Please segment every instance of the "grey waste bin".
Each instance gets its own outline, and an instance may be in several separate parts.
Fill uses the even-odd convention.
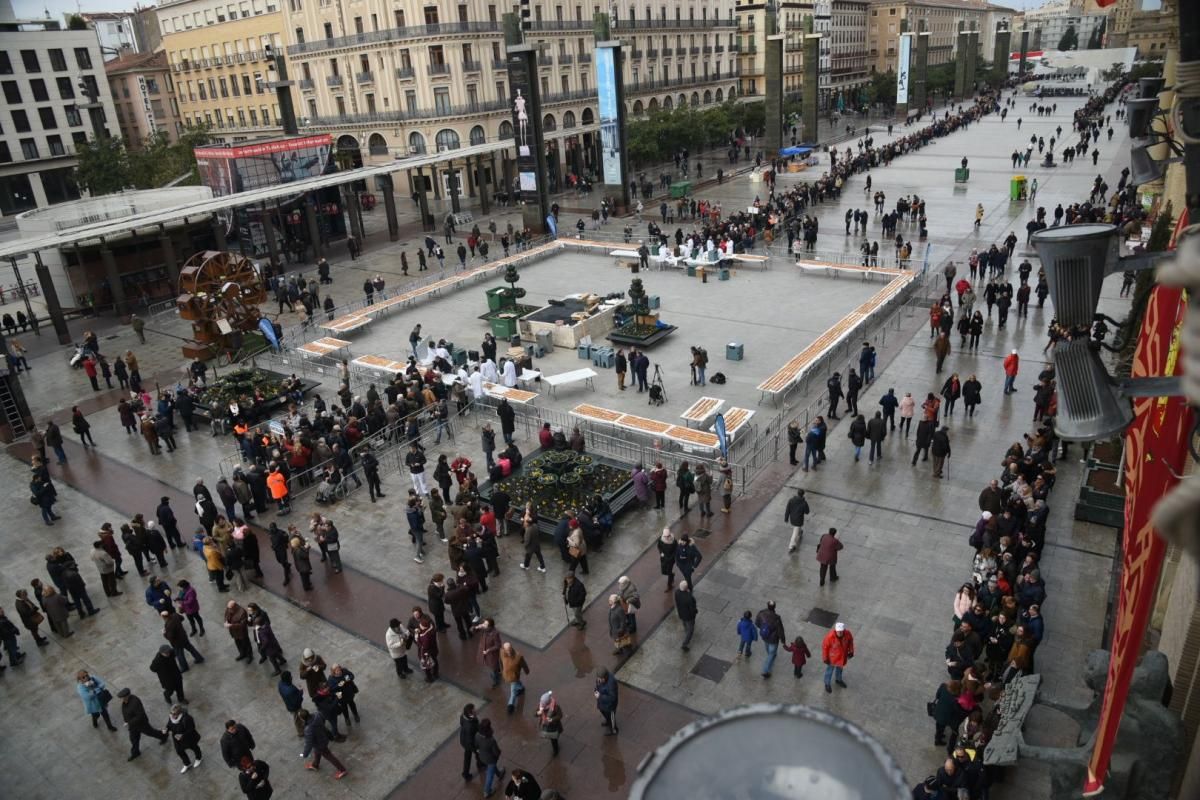
[[[549,330],[538,330],[535,335],[536,343],[543,348],[544,352],[548,353],[552,352],[554,347],[553,340],[553,332]]]

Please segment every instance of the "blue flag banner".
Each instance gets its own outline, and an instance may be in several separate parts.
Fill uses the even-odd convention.
[[[280,344],[275,332],[272,323],[266,318],[260,320],[259,327],[265,337],[275,350],[280,350]]]
[[[722,455],[724,458],[728,459],[728,441],[725,422],[723,414],[717,413],[715,421],[714,430],[717,436]]]

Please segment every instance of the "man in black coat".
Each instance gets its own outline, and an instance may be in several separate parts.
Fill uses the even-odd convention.
[[[951,454],[951,448],[948,433],[948,428],[944,426],[932,435],[930,451],[933,456],[933,477],[938,478],[943,478],[943,470],[946,460]]]
[[[912,460],[912,465],[916,464],[919,456],[924,455],[923,461],[928,461],[930,444],[931,445],[936,423],[931,420],[921,420],[918,424],[915,439],[915,451]]]
[[[169,504],[169,498],[165,496],[160,498],[160,503],[156,510],[156,518],[171,549],[185,547],[180,535],[176,517]]]
[[[829,409],[828,416],[832,419],[838,419],[837,410],[839,401],[843,396],[843,391],[841,385],[841,377],[839,372],[834,372],[827,382],[828,395],[829,399]]]
[[[804,489],[797,489],[796,495],[789,499],[785,512],[785,521],[793,526],[788,548],[789,553],[795,552],[802,536],[805,517],[811,511],[805,497]]]
[[[291,578],[291,565],[289,551],[289,542],[287,533],[273,522],[268,531],[271,547],[277,562],[283,568],[284,574],[283,586],[287,586]]]
[[[497,409],[498,416],[501,422],[502,434],[506,444],[512,444],[515,427],[515,412],[506,399],[501,399],[500,403]]]
[[[474,756],[479,773],[484,772],[485,768],[475,749],[475,737],[479,727],[479,720],[475,713],[475,705],[468,703],[464,707],[459,720],[459,742],[464,751],[463,760],[462,776],[464,780],[469,780],[473,777],[470,771],[472,756]]]
[[[847,387],[845,395],[848,413],[855,415],[859,414],[858,407],[858,396],[863,384],[862,378],[856,373],[854,369],[851,369],[847,380]]]
[[[122,718],[127,729],[131,747],[131,754],[127,760],[131,761],[140,756],[140,739],[143,734],[159,740],[160,744],[168,741],[165,733],[150,724],[142,702],[129,688],[122,688],[117,695],[121,702],[121,708]]]
[[[869,463],[873,463],[877,458],[882,459],[882,450],[881,446],[887,434],[887,427],[881,412],[877,411],[872,419],[867,422],[867,438],[870,444],[869,457]]]
[[[688,651],[690,642],[694,633],[695,622],[698,612],[696,601],[687,581],[682,579],[674,594],[675,607],[684,630],[684,637],[680,647],[684,652]]]
[[[173,694],[179,703],[188,703],[184,693],[182,675],[170,645],[162,645],[149,666],[150,670],[157,675],[162,687],[165,701],[171,704]]]
[[[435,579],[427,586],[427,598],[430,615],[437,626],[438,631],[448,630],[449,626],[445,621],[445,606],[446,586]]]
[[[235,720],[231,719],[225,722],[225,731],[220,740],[220,748],[223,759],[229,768],[237,768],[243,756],[253,757],[253,750],[256,746],[253,736],[247,728]]]

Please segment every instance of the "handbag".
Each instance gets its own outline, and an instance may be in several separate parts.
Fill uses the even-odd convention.
[[[96,697],[102,706],[107,706],[112,701],[113,697],[108,689],[104,688],[99,690],[96,694]]]
[[[926,705],[927,715],[930,717],[934,717],[936,704],[934,701],[928,701]]]
[[[46,620],[41,612],[35,611],[31,618],[32,623],[36,626],[40,625]]]
[[[582,552],[580,548],[574,547],[569,547],[568,552],[571,557],[577,559],[581,556]]]
[[[434,660],[432,656],[427,653],[422,653],[419,657],[419,665],[422,670],[432,670],[434,667]]]

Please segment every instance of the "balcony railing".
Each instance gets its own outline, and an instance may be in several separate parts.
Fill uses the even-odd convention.
[[[318,116],[309,118],[309,126],[370,124],[404,122],[465,116],[501,111],[509,109],[508,100],[497,100],[478,103],[409,110],[343,115]]]
[[[288,55],[302,55],[334,49],[358,47],[365,45],[380,44],[396,41],[440,36],[485,33],[499,33],[502,29],[499,22],[483,21],[479,22],[454,22],[404,27],[360,33],[341,37],[336,37],[291,45],[287,49]]]
[[[314,81],[310,79],[303,79],[298,82],[299,87],[301,91],[312,91],[314,88]]]
[[[482,70],[482,66],[481,62],[473,60],[463,60],[463,68],[465,72],[479,72]]]
[[[580,90],[565,92],[552,93],[542,98],[543,104],[553,104],[566,102],[589,101],[596,101],[597,95],[595,90],[590,89],[588,90]]]
[[[539,67],[548,67],[553,65],[553,58],[548,56],[539,56],[537,60]]]
[[[626,83],[626,91],[637,94],[646,93],[668,89],[706,84],[739,78],[740,73],[737,69],[724,73],[718,72],[706,76],[702,75],[650,80],[644,80],[634,83]]]
[[[410,66],[408,67],[403,67],[395,69],[395,77],[402,80],[415,78],[415,69]]]
[[[651,59],[656,59],[659,55],[659,50],[653,48],[649,48],[646,52],[647,57]]]
[[[641,59],[643,56],[643,51],[634,49],[631,54],[633,59]]]
[[[664,47],[661,52],[663,57],[672,57],[674,54],[674,49],[669,47]]]
[[[721,44],[717,44],[714,49],[716,53],[723,53],[725,50],[725,46]]]
[[[331,75],[326,78],[327,87],[335,88],[343,86],[343,79],[341,75]]]
[[[706,55],[712,54],[713,50],[712,46],[706,44],[703,48],[703,53]]]
[[[360,84],[373,83],[375,79],[374,72],[370,71],[356,73],[356,83]]]
[[[495,70],[505,70],[507,67],[507,63],[505,59],[492,59],[492,68]]]
[[[435,63],[428,65],[427,72],[429,76],[449,76],[451,72],[451,68],[449,63]]]
[[[699,46],[690,46],[690,55],[696,55],[700,54],[701,50]]]
[[[557,58],[560,65],[568,65],[574,63],[574,58],[573,54],[567,53],[560,53]]]
[[[578,61],[580,64],[591,63],[592,61],[592,55],[589,53],[579,53],[578,56]]]
[[[590,20],[542,20],[529,22],[530,30],[537,32],[580,31],[591,31],[594,23]]]
[[[700,19],[684,20],[662,19],[631,19],[621,18],[613,22],[613,27],[618,30],[641,29],[695,29],[722,28],[733,28],[737,26],[737,21],[730,19]]]

